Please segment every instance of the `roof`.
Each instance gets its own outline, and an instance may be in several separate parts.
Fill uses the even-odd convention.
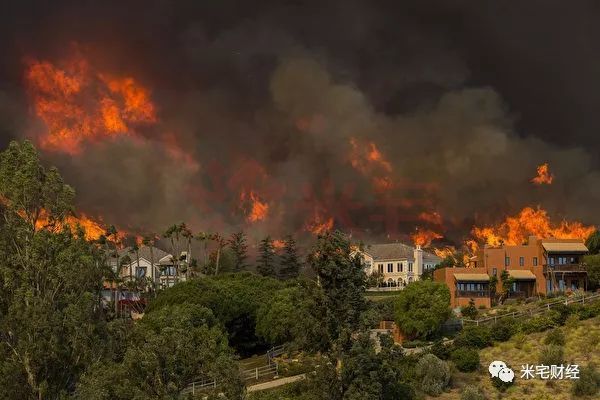
[[[171,255],[163,250],[153,246],[152,253],[149,246],[140,246],[138,251],[139,257],[151,262],[153,254],[154,263],[157,263],[161,260],[166,257],[171,257]],[[129,256],[132,261],[134,261],[136,257],[136,254],[132,247],[125,247],[119,251],[119,257]]]
[[[374,261],[395,260],[407,259],[408,260],[414,260],[414,247],[401,243],[389,243],[385,244],[373,244],[365,246],[364,252],[373,258]],[[439,263],[442,259],[433,254],[423,251],[423,261]]]
[[[482,273],[454,273],[453,275],[457,281],[480,282],[488,282],[490,278],[488,274]]]
[[[508,275],[516,280],[534,280],[537,278],[536,277],[531,271],[527,270],[508,270]]]
[[[586,253],[589,251],[585,244],[581,242],[542,242],[542,245],[545,250],[550,253],[566,252],[575,253]]]

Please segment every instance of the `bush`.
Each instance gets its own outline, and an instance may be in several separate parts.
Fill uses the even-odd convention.
[[[569,329],[574,329],[578,327],[579,326],[580,318],[580,314],[571,314],[567,319],[564,326],[568,328]]]
[[[544,338],[544,343],[548,345],[553,345],[564,346],[565,344],[565,336],[561,329],[557,328],[555,328],[547,333],[545,339]]]
[[[405,348],[412,348],[423,347],[429,345],[429,342],[417,340],[412,340],[414,341],[405,341],[402,343],[402,347]]]
[[[461,315],[466,318],[471,319],[476,319],[478,315],[478,311],[475,305],[474,299],[470,299],[468,305],[466,306],[461,307]]]
[[[551,317],[559,315],[557,312],[553,315],[539,315],[529,319],[523,323],[522,328],[521,328],[523,332],[528,333],[542,332],[551,328],[555,326],[555,320]]]
[[[436,341],[430,349],[431,354],[432,354],[439,358],[443,360],[447,360],[450,358],[451,352],[451,346],[445,344],[441,341]]]
[[[564,350],[563,346],[553,345],[542,346],[539,359],[539,364],[548,365],[561,365],[564,361]]]
[[[515,347],[518,349],[522,349],[522,348],[525,343],[527,339],[527,337],[524,333],[520,332],[514,336]]]
[[[465,386],[461,394],[460,400],[485,400],[485,397],[478,386],[468,385],[466,386]]]
[[[573,381],[572,392],[575,396],[591,396],[596,395],[600,387],[600,375],[593,364],[587,366],[580,369],[580,378]]]
[[[505,382],[500,379],[501,378],[495,377],[491,377],[491,380],[492,384],[498,391],[503,392],[507,390],[508,388],[514,384],[514,380],[511,382]]]
[[[439,396],[449,384],[451,374],[447,363],[441,360],[432,354],[426,354],[417,362],[415,373],[421,384],[421,390],[425,393],[432,396]]]
[[[518,328],[518,322],[514,318],[510,317],[506,317],[499,320],[494,324],[492,325],[491,330],[492,339],[496,341],[503,342],[508,340],[517,332]]]
[[[491,332],[489,327],[485,326],[477,326],[473,325],[465,328],[463,330],[457,337],[453,343],[458,347],[469,347],[484,348],[492,344]]]
[[[473,348],[465,347],[457,347],[451,354],[451,360],[460,372],[471,372],[476,370],[479,368],[480,362],[479,354],[477,350]]]

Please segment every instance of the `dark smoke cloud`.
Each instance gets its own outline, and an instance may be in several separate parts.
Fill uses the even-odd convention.
[[[38,122],[30,115],[22,82],[24,57],[58,60],[68,55],[75,41],[97,69],[134,76],[150,88],[162,122],[156,127],[138,130],[144,139],[125,139],[91,144],[77,157],[45,152],[48,161],[57,165],[78,191],[79,208],[132,230],[158,230],[183,219],[198,229],[222,229],[228,231],[249,226],[245,220],[248,204],[239,204],[240,191],[254,189],[270,201],[269,220],[250,225],[256,237],[269,232],[278,235],[300,230],[317,205],[335,218],[336,225],[359,235],[389,235],[396,238],[424,224],[415,217],[422,211],[438,210],[444,218],[448,237],[458,241],[474,222],[492,222],[527,205],[540,204],[555,216],[581,219],[590,224],[600,223],[593,207],[600,201],[600,173],[596,148],[600,119],[594,109],[600,102],[600,93],[595,89],[600,60],[596,38],[598,8],[591,2],[524,1],[518,7],[505,7],[500,2],[414,1],[377,3],[356,0],[320,2],[313,4],[270,2],[157,2],[101,3],[24,1],[10,5],[0,20],[2,61],[0,65],[0,140],[26,136]],[[374,142],[393,166],[392,177],[400,187],[385,196],[375,194],[371,181],[350,166],[351,136],[363,143]],[[188,168],[166,151],[161,136],[168,130],[199,165],[198,169]],[[556,180],[551,186],[534,186],[529,182],[541,162],[548,162]]]

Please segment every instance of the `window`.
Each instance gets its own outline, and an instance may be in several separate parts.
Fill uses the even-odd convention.
[[[533,257],[532,263],[533,261],[533,266],[537,266],[538,264],[538,259],[537,257]]]
[[[388,263],[387,266],[387,272],[389,273],[393,273],[393,263]]]
[[[403,270],[402,263],[400,262],[401,263],[397,263],[397,272],[402,272]]]
[[[414,263],[410,262],[408,264],[408,272],[413,272],[413,264]]]
[[[493,276],[497,276],[497,268],[493,268],[492,271]]]
[[[379,273],[383,274],[384,270],[383,269],[383,264],[378,264],[378,267]]]
[[[549,265],[554,265],[555,263],[555,258],[553,257],[549,257],[548,262]]]
[[[519,266],[524,266],[524,264],[525,258],[521,256],[520,258],[519,256]]]
[[[510,266],[510,257],[506,256],[505,257],[505,266]]]
[[[137,279],[138,278],[142,278],[146,277],[146,271],[147,271],[146,267],[136,267],[136,271],[135,271]]]
[[[165,268],[161,271],[161,275],[164,276],[174,276],[176,275],[176,271],[174,266],[170,266]]]

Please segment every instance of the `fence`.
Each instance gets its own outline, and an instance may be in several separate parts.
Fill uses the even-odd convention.
[[[266,354],[268,363],[270,366],[273,362],[274,363],[273,359],[278,356],[282,355],[285,351],[285,346],[283,345],[278,345],[280,346],[275,346],[268,350]]]
[[[588,295],[583,294],[583,296],[569,299],[561,299],[538,307],[530,310],[519,312],[514,312],[500,315],[496,315],[489,317],[476,320],[462,319],[462,325],[471,324],[477,325],[490,323],[494,323],[503,318],[508,317],[518,318],[521,317],[530,317],[544,312],[556,307],[561,304],[567,305],[577,303],[585,304],[587,302],[593,302],[600,299],[600,293],[596,294]]]

